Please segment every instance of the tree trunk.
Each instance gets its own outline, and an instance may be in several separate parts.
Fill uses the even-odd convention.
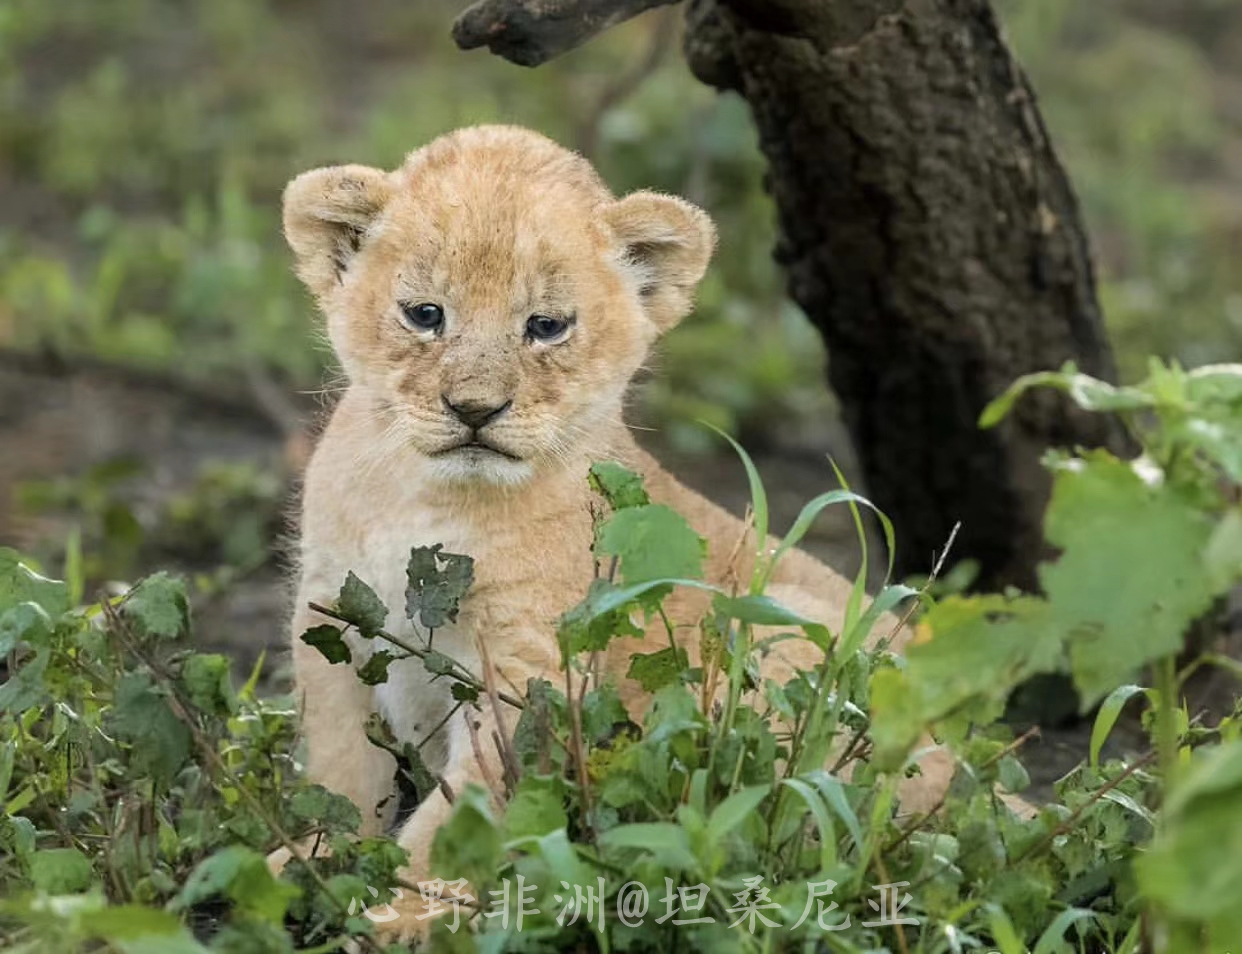
[[[1022,373],[1058,367],[1071,359],[1088,374],[1112,379],[1114,367],[1098,307],[1089,253],[1074,194],[1048,140],[1031,88],[1008,50],[987,0],[693,0],[688,12],[687,57],[697,76],[709,85],[737,91],[749,102],[770,167],[768,184],[778,211],[781,234],[776,256],[788,271],[790,293],[825,337],[830,377],[863,466],[869,494],[897,525],[900,570],[925,572],[960,520],[953,558],[974,557],[981,565],[980,585],[1033,587],[1050,480],[1039,459],[1048,445],[1125,445],[1114,421],[1080,414],[1052,394],[1031,394],[997,430],[980,431],[975,424],[985,404]]]
[[[960,520],[952,558],[978,560],[981,586],[1034,588],[1050,479],[1039,459],[1048,446],[1101,445],[1124,449],[1127,440],[1114,420],[1082,414],[1049,391],[1026,396],[1003,426],[984,432],[975,424],[985,404],[1021,374],[1074,362],[1086,373],[1110,379],[1115,371],[1096,299],[1091,263],[1075,197],[1048,140],[1031,88],[1006,46],[988,0],[689,0],[685,52],[695,74],[708,85],[741,93],[751,107],[770,169],[768,180],[782,231],[776,257],[788,271],[790,293],[826,339],[830,376],[863,467],[869,494],[897,527],[899,572],[926,572]],[[666,0],[480,0],[460,17],[453,34],[462,47],[483,46],[528,66],[551,59],[618,21]]]

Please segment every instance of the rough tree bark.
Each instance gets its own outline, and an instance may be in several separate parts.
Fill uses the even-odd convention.
[[[1052,149],[1029,84],[1005,44],[987,0],[693,0],[687,11],[686,55],[694,73],[707,84],[740,93],[750,105],[770,168],[768,182],[782,229],[776,256],[788,272],[790,293],[825,337],[830,377],[862,464],[869,494],[898,527],[900,570],[924,572],[958,520],[963,524],[953,553],[980,561],[982,586],[1034,586],[1049,479],[1038,460],[1048,445],[1124,445],[1114,422],[1079,414],[1051,394],[1031,395],[1001,428],[981,432],[975,424],[984,405],[1018,375],[1075,361],[1085,372],[1109,379],[1115,374],[1095,293],[1091,263],[1074,193]],[[542,60],[565,50],[567,0],[559,0],[558,35],[550,38],[531,11],[549,0],[488,0],[465,14],[454,32],[460,44],[471,41],[461,25],[486,6],[491,35],[522,33],[522,50],[542,49]],[[521,23],[504,19],[506,11],[522,10]]]

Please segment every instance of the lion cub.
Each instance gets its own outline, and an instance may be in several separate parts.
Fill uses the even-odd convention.
[[[681,485],[634,443],[621,419],[625,390],[655,339],[687,314],[716,242],[713,224],[704,212],[681,199],[645,191],[616,199],[585,159],[534,133],[514,127],[479,127],[453,132],[416,151],[394,172],[353,165],[315,170],[295,178],[284,194],[284,228],[300,275],[316,298],[350,384],[308,466],[303,503],[300,582],[292,628],[295,635],[320,622],[307,603],[331,601],[349,570],[370,583],[389,607],[404,606],[405,566],[411,546],[437,544],[475,558],[475,582],[455,625],[435,633],[435,646],[479,673],[481,641],[502,683],[522,688],[532,676],[559,681],[555,620],[584,595],[593,575],[590,463],[615,459],[644,474],[651,497],[680,511],[709,543],[708,578],[717,581],[750,568],[725,566],[745,531],[741,521]],[[389,754],[367,742],[362,723],[379,710],[401,740],[418,741],[445,718],[452,703],[445,682],[430,683],[418,659],[392,665],[387,683],[368,689],[347,667],[333,666],[295,637],[294,658],[312,779],[350,797],[361,809],[367,834],[382,830],[391,819],[394,766]],[[843,578],[805,554],[792,552],[776,573],[771,595],[834,626],[841,621],[850,586]],[[454,792],[484,778],[462,711],[422,749],[429,765]],[[398,836],[410,859],[406,881],[426,880],[431,839],[451,807],[438,791],[417,808]],[[667,605],[675,622],[695,624],[703,599],[678,593]],[[643,646],[631,639],[615,649],[609,668],[622,683],[630,653]],[[817,653],[769,660],[775,668],[814,665]],[[477,737],[490,740],[496,716],[485,707]],[[408,916],[392,926],[414,932],[422,922]],[[371,651],[360,639],[351,648],[358,663]],[[643,700],[627,685],[627,703],[640,712]],[[398,633],[405,622],[394,613],[388,624]]]

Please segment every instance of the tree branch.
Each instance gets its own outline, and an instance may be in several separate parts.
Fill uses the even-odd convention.
[[[486,46],[491,52],[519,65],[531,67],[538,66],[580,45],[600,33],[651,8],[678,2],[680,0],[480,0],[462,12],[452,27],[453,38],[459,47],[466,50]]]

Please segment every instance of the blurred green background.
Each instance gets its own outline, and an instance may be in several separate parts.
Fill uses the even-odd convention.
[[[46,540],[48,559],[69,560],[79,540],[97,578],[116,578],[192,542],[201,564],[247,571],[270,560],[285,504],[282,475],[296,471],[305,447],[271,458],[281,434],[212,430],[206,404],[228,399],[261,408],[270,424],[293,416],[333,372],[311,303],[293,277],[279,226],[279,195],[287,179],[311,166],[348,161],[392,167],[417,145],[463,124],[500,121],[529,125],[589,154],[617,192],[646,186],[683,194],[711,210],[723,238],[696,313],[663,342],[634,406],[634,419],[659,430],[665,451],[687,457],[710,446],[701,418],[736,432],[754,452],[779,444],[815,460],[803,475],[788,455],[771,469],[791,511],[832,481],[821,453],[848,455],[823,378],[824,353],[818,336],[783,295],[783,279],[771,258],[775,217],[762,185],[764,165],[744,103],[695,82],[680,56],[677,8],[653,12],[536,71],[512,66],[482,51],[462,54],[450,40],[450,24],[464,0],[0,0],[0,354],[56,355],[119,366],[190,389],[174,399],[157,390],[121,394],[108,381],[88,387],[0,372],[0,494],[28,514],[69,513],[69,524],[7,526],[0,498],[0,543]],[[1193,364],[1240,359],[1242,335],[1242,1],[1232,0],[1000,0],[999,11],[1018,56],[1031,74],[1057,147],[1081,198],[1099,267],[1100,293],[1124,378],[1140,376],[1148,353]],[[716,475],[735,462],[700,464],[699,482],[728,497]],[[852,529],[842,525],[843,547],[853,552]]]
[[[317,319],[293,277],[279,230],[279,189],[298,170],[343,160],[391,167],[412,147],[461,124],[498,120],[527,124],[588,152],[617,191],[652,186],[687,195],[712,210],[724,239],[696,316],[664,344],[655,381],[642,393],[642,410],[684,447],[701,440],[695,417],[761,436],[769,421],[819,415],[827,408],[818,338],[786,300],[771,255],[774,217],[761,185],[763,166],[743,102],[708,91],[689,76],[676,45],[676,10],[651,14],[540,70],[523,70],[481,52],[461,54],[448,37],[458,3],[380,0],[4,0],[0,19],[0,346],[92,355],[229,388],[256,369],[288,388],[314,388],[330,358],[312,331]],[[1001,14],[1020,58],[1034,78],[1049,125],[1083,202],[1100,268],[1101,292],[1124,374],[1135,375],[1149,352],[1194,364],[1238,358],[1242,334],[1242,5],[1234,0],[1003,0]],[[622,88],[656,57],[660,64],[626,97]]]

